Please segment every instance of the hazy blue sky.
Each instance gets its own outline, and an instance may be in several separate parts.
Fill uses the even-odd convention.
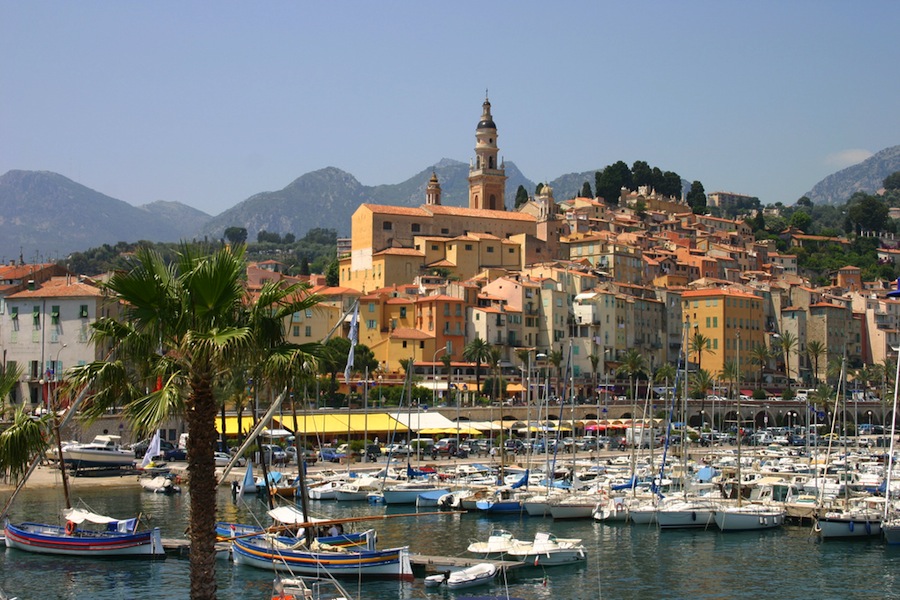
[[[257,192],[280,189],[302,174],[331,165],[349,172],[366,185],[398,183],[445,157],[465,161],[473,157],[474,131],[488,87],[503,156],[534,181],[547,181],[565,173],[599,169],[617,160],[640,160],[703,183],[707,192],[722,190],[758,196],[765,203],[792,203],[823,177],[900,141],[899,1],[722,1],[568,2],[524,1],[153,2],[0,0],[0,174],[10,169],[50,170],[132,204],[173,199],[216,215]]]

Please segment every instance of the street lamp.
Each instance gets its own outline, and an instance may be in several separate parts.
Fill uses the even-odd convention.
[[[438,349],[434,352],[433,359],[433,375],[432,379],[433,391],[433,395],[432,406],[436,406],[436,393],[437,389],[436,370],[436,358],[438,354],[443,351],[447,348],[446,343],[444,346]]]

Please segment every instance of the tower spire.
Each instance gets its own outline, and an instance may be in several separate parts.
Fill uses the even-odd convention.
[[[470,166],[469,183],[469,207],[474,209],[495,210],[505,210],[505,184],[507,179],[504,166],[498,163],[497,129],[492,117],[490,101],[486,91],[486,96],[482,106],[482,116],[476,128],[475,162]]]

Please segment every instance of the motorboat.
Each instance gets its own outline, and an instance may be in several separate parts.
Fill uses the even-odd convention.
[[[495,565],[491,563],[480,563],[458,570],[432,575],[425,578],[425,586],[428,588],[438,587],[445,584],[449,589],[454,590],[465,589],[482,585],[488,584],[493,581],[500,569]]]
[[[134,452],[123,448],[119,445],[120,435],[98,435],[89,443],[68,444],[62,448],[62,456],[65,464],[70,465],[76,470],[86,468],[112,468],[133,467],[135,460]]]
[[[533,542],[518,542],[506,555],[515,560],[520,560],[527,566],[551,566],[574,563],[586,560],[586,553],[580,539],[562,539],[546,532],[536,532]]]
[[[618,497],[611,497],[605,502],[600,502],[592,515],[595,520],[609,522],[626,522],[629,518],[629,508],[625,498],[616,496]]]
[[[5,529],[5,539],[7,547],[34,553],[91,557],[143,557],[166,558],[159,528],[137,532],[137,518],[121,520],[79,509],[67,509],[62,512],[67,524],[61,526],[28,522],[17,524],[7,523]],[[90,523],[100,527],[90,528],[86,523]]]
[[[497,559],[501,558],[520,542],[514,538],[512,533],[508,531],[500,529],[495,529],[490,532],[487,541],[483,542],[474,541],[469,544],[467,548],[467,552],[477,555],[485,559]]]
[[[370,493],[381,493],[383,486],[383,481],[381,478],[369,477],[361,477],[344,483],[334,490],[334,499],[340,502],[361,501],[366,501]]]
[[[417,508],[432,508],[441,506],[441,502],[446,495],[450,493],[449,488],[436,488],[436,489],[418,493],[416,500],[416,504]]]
[[[432,491],[438,489],[442,489],[445,493],[449,492],[449,487],[441,487],[434,483],[422,482],[408,482],[399,484],[383,489],[383,495],[385,504],[415,504],[419,494],[423,492]]]
[[[350,595],[336,580],[321,578],[285,578],[277,577],[273,583],[272,600],[300,599],[309,600],[352,600]]]
[[[175,483],[174,478],[170,475],[159,475],[152,477],[139,477],[139,483],[143,490],[154,493],[168,494],[181,493],[181,487]]]

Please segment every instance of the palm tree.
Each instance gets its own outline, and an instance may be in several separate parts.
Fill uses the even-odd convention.
[[[4,418],[7,408],[5,404],[5,400],[14,389],[18,386],[22,373],[21,369],[13,366],[10,362],[0,365],[0,421]]]
[[[711,373],[704,369],[700,369],[691,375],[691,394],[696,398],[701,398],[701,404],[700,411],[701,415],[705,414],[705,403],[708,390],[714,385],[714,379]]]
[[[243,287],[244,247],[223,248],[208,256],[187,245],[182,245],[175,263],[169,266],[158,252],[144,248],[137,251],[132,270],[115,274],[105,286],[125,309],[123,321],[101,318],[94,325],[93,336],[98,343],[108,343],[113,349],[112,360],[73,367],[70,371],[70,385],[80,388],[93,382],[94,395],[86,413],[89,418],[100,415],[115,402],[125,398],[124,413],[138,431],[146,433],[177,412],[186,416],[192,451],[187,455],[190,484],[191,599],[216,598],[215,508],[217,483],[213,458],[217,402],[215,396],[215,379],[231,366],[253,356],[256,362],[268,366],[259,372],[269,373],[268,365],[313,362],[317,359],[301,349],[317,350],[317,345],[289,346],[284,341],[284,320],[292,314],[313,307],[319,299],[311,295],[300,297],[298,285],[280,287],[277,282],[269,282],[251,296]]]
[[[48,446],[47,428],[49,413],[39,419],[35,419],[27,413],[24,404],[17,407],[13,414],[12,424],[0,434],[0,477],[16,482],[25,475],[32,461],[39,455],[45,452]]]
[[[551,350],[548,356],[548,361],[555,367],[557,374],[557,383],[555,392],[558,398],[560,393],[560,389],[563,384],[562,381],[562,368],[563,354],[562,350]]]
[[[759,365],[759,371],[757,375],[757,383],[756,388],[760,387],[761,382],[763,378],[764,370],[767,365],[770,358],[772,358],[772,354],[768,348],[763,344],[756,344],[751,350],[749,359],[751,363]]]
[[[700,370],[701,366],[702,355],[704,352],[710,355],[716,354],[715,352],[711,347],[711,338],[695,330],[694,334],[690,337],[689,344],[689,351],[692,353],[696,353],[697,359],[697,369]]]
[[[785,362],[785,375],[787,379],[788,391],[790,392],[792,388],[792,381],[790,365],[790,355],[798,350],[798,338],[792,331],[784,331],[780,334],[779,345],[779,350],[783,353]]]
[[[487,361],[490,367],[492,375],[491,396],[491,402],[493,403],[496,399],[497,394],[499,390],[501,382],[501,367],[500,363],[502,356],[502,351],[500,347],[496,346],[491,346],[488,352]]]
[[[813,362],[814,368],[814,377],[816,386],[820,382],[819,373],[819,359],[826,354],[827,350],[825,344],[818,340],[810,340],[806,346],[806,353],[809,359]]]
[[[661,383],[666,386],[666,402],[669,403],[668,386],[675,382],[677,377],[677,370],[675,365],[671,363],[665,363],[657,369],[653,379],[657,383]],[[677,389],[676,391],[676,397],[677,395]]]
[[[622,363],[616,372],[616,376],[622,376],[626,377],[630,380],[631,398],[636,401],[635,390],[635,381],[639,374],[647,374],[647,367],[646,362],[642,354],[637,349],[633,348],[627,351],[623,357]]]
[[[600,354],[588,354],[588,360],[591,361],[591,386],[592,394],[597,394],[597,367],[600,366]]]
[[[452,375],[452,356],[449,354],[445,354],[440,357],[440,359],[444,367],[449,381]]]
[[[490,346],[487,342],[478,336],[464,347],[463,354],[463,358],[467,361],[476,363],[476,395],[481,393],[480,377],[481,373],[481,365],[488,357]]]

